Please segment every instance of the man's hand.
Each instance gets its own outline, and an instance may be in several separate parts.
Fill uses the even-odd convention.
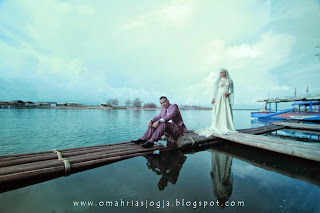
[[[215,103],[215,99],[212,99],[211,104],[214,104]]]
[[[152,125],[152,120],[149,120],[148,124],[147,122],[147,127],[151,127]]]
[[[157,128],[157,126],[158,126],[160,122],[158,120],[156,123],[155,121],[152,125],[152,127]]]
[[[225,93],[224,96],[227,97],[231,94],[229,93]]]

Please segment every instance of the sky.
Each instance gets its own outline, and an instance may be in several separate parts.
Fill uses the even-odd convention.
[[[0,100],[76,102],[91,104],[105,103],[107,99],[117,98],[122,106],[127,99],[140,98],[143,103],[154,102],[159,106],[159,96],[166,95],[171,103],[206,106],[210,106],[213,84],[221,67],[228,69],[235,86],[235,108],[261,107],[256,101],[270,97],[292,96],[296,87],[297,95],[305,95],[307,85],[309,94],[320,94],[320,59],[314,55],[320,53],[320,28],[317,24],[320,20],[320,0],[303,1],[299,0],[238,0],[151,0],[108,0],[84,1],[72,0],[68,1],[58,0],[35,0],[31,3],[27,0],[0,0]]]

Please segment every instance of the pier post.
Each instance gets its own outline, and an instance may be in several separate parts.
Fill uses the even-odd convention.
[[[269,104],[269,112],[271,112],[271,101]]]

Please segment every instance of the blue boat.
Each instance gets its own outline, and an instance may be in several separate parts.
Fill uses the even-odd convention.
[[[285,120],[289,119],[307,121],[320,121],[320,95],[312,95],[305,97],[287,97],[271,99],[261,100],[257,102],[265,102],[266,104],[264,109],[258,112],[251,112],[251,117],[254,117],[262,119],[266,119]],[[282,102],[292,102],[292,108],[280,111],[278,111],[278,104]],[[275,110],[272,110],[271,105],[273,102],[275,105]]]

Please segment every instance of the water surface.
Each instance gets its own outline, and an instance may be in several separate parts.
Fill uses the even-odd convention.
[[[138,157],[103,166],[98,168],[0,194],[0,212],[154,212],[258,212],[320,212],[320,190],[319,165],[312,162],[228,142],[225,142],[205,149],[190,150],[186,152],[176,152],[164,153],[159,156],[152,156]],[[1,125],[0,132],[0,155],[50,150],[120,142],[138,138],[144,133],[147,121],[158,113],[158,111],[128,110],[66,110],[44,109],[31,109],[29,110],[0,110]],[[192,130],[206,127],[210,125],[211,111],[181,111],[182,115],[187,127]],[[260,126],[266,123],[250,119],[250,111],[234,110],[234,117],[235,127],[239,129]],[[114,207],[106,207],[106,201],[112,201],[114,206],[117,201],[121,206],[121,201],[125,202],[124,206]],[[233,207],[217,207],[217,202],[228,202],[236,205]],[[269,135],[273,137],[290,134],[284,131],[278,131]],[[310,140],[299,133],[292,135],[299,140]],[[310,142],[319,142],[319,138],[313,134]],[[93,206],[81,206],[81,202],[93,202]],[[238,206],[238,201],[244,202],[244,206]],[[209,206],[210,201],[215,202],[213,207]],[[209,204],[204,208],[205,201]],[[139,207],[134,206],[138,203]]]

